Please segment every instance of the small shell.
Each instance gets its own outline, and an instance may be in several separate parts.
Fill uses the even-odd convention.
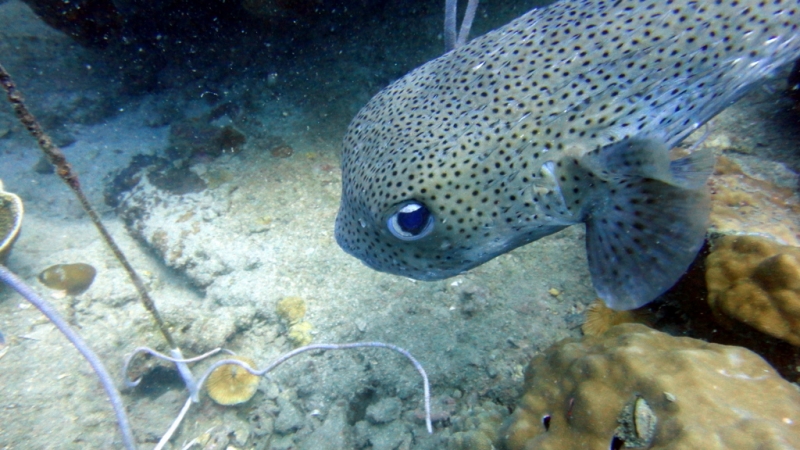
[[[636,434],[638,438],[649,443],[653,436],[657,421],[657,417],[644,398],[638,397],[634,405],[634,412],[633,416]]]
[[[614,433],[614,438],[624,442],[626,448],[649,448],[656,433],[656,428],[658,419],[655,413],[644,398],[640,396],[639,395],[624,406],[617,420],[619,424]]]

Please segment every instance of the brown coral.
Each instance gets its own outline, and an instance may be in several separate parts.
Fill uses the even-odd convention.
[[[708,301],[717,319],[724,324],[730,324],[730,319],[745,323],[764,333],[784,340],[796,346],[800,346],[800,248],[780,245],[765,238],[753,236],[727,236],[716,240],[713,251],[706,260],[706,278],[709,294]]]
[[[719,345],[684,337],[674,337],[637,324],[625,324],[614,327],[600,337],[586,337],[581,341],[569,339],[560,342],[533,359],[526,371],[524,395],[515,411],[506,422],[500,433],[508,450],[526,449],[617,448],[679,449],[700,448],[707,450],[726,449],[788,448],[800,441],[800,392],[756,354],[744,348]]]
[[[63,291],[70,295],[78,295],[84,292],[90,287],[94,280],[96,275],[96,270],[93,266],[83,263],[74,263],[72,264],[59,264],[51,266],[41,272],[38,277],[41,283],[52,289]]]

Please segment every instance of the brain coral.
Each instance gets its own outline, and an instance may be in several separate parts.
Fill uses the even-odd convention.
[[[725,236],[715,242],[713,251],[706,260],[706,281],[709,294],[708,301],[716,317],[724,324],[731,318],[747,324],[765,333],[784,340],[796,346],[800,346],[800,248],[780,245],[764,238],[753,236]]]
[[[501,430],[505,448],[510,450],[583,448],[594,449],[641,447],[652,449],[764,449],[793,448],[800,440],[800,393],[796,387],[783,379],[760,357],[744,348],[711,344],[696,339],[674,337],[637,324],[623,324],[612,328],[602,336],[561,341],[533,359],[526,371],[524,396]]]

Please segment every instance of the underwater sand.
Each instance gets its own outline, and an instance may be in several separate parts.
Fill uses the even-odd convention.
[[[481,405],[506,412],[519,395],[525,365],[531,356],[564,337],[579,337],[584,308],[595,299],[584,254],[583,228],[578,225],[502,256],[463,275],[437,282],[418,282],[372,271],[336,246],[332,231],[342,185],[338,158],[341,134],[355,110],[370,97],[367,91],[337,107],[264,96],[260,120],[271,125],[267,135],[280,137],[295,150],[289,158],[274,157],[252,138],[239,153],[192,160],[192,171],[210,184],[203,192],[175,195],[142,182],[125,197],[116,211],[103,203],[103,191],[112,173],[126,167],[136,154],[166,155],[169,127],[156,125],[152,106],[167,100],[156,95],[127,102],[103,98],[101,89],[96,106],[51,106],[53,122],[73,109],[101,116],[112,109],[116,113],[93,125],[69,124],[59,131],[75,142],[63,148],[106,225],[146,282],[157,305],[187,357],[221,346],[254,359],[260,367],[293,348],[287,325],[276,313],[276,302],[289,295],[305,299],[313,343],[383,341],[408,349],[422,364],[430,377],[436,422],[434,435],[428,435],[421,417],[422,381],[408,362],[392,352],[373,349],[304,354],[278,368],[261,382],[256,398],[243,405],[222,408],[203,394],[166,448],[178,448],[207,432],[235,448],[335,448],[347,433],[359,447],[439,449]],[[124,273],[64,184],[55,176],[32,171],[40,152],[7,110],[0,108],[0,177],[8,190],[21,196],[27,208],[22,232],[7,265],[57,306],[104,361],[122,388],[122,358],[139,345],[168,350]],[[0,361],[0,449],[70,448],[113,448],[121,446],[112,410],[88,365],[44,317],[8,288],[0,289],[0,328],[10,346]],[[741,157],[785,180],[796,189],[796,131],[774,112],[786,107],[778,97],[784,81],[770,83],[776,93],[758,90],[715,120],[707,142],[732,141],[753,153]],[[174,370],[165,365],[149,371],[141,387],[122,392],[140,448],[152,448],[173,420],[188,396]],[[65,71],[80,69],[81,58],[92,59],[65,37],[41,24],[17,1],[0,4],[0,32],[30,43],[30,58],[40,63],[59,54]],[[88,292],[60,299],[35,279],[49,265],[76,262],[92,264],[99,274]],[[36,86],[30,106],[35,113],[48,92],[91,98],[90,80],[67,86],[28,74],[16,80],[24,94],[27,80]],[[207,113],[210,106],[198,99],[183,102],[187,118]],[[380,424],[375,411],[399,403],[397,418]],[[0,62],[19,57],[16,49],[0,44]],[[210,363],[193,364],[195,375]],[[15,69],[31,62],[15,59]]]

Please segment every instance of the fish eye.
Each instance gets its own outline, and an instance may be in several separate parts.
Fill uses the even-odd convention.
[[[434,222],[434,218],[426,206],[419,202],[413,200],[402,205],[387,221],[387,227],[392,234],[399,239],[406,241],[416,240],[426,236],[433,230]]]

